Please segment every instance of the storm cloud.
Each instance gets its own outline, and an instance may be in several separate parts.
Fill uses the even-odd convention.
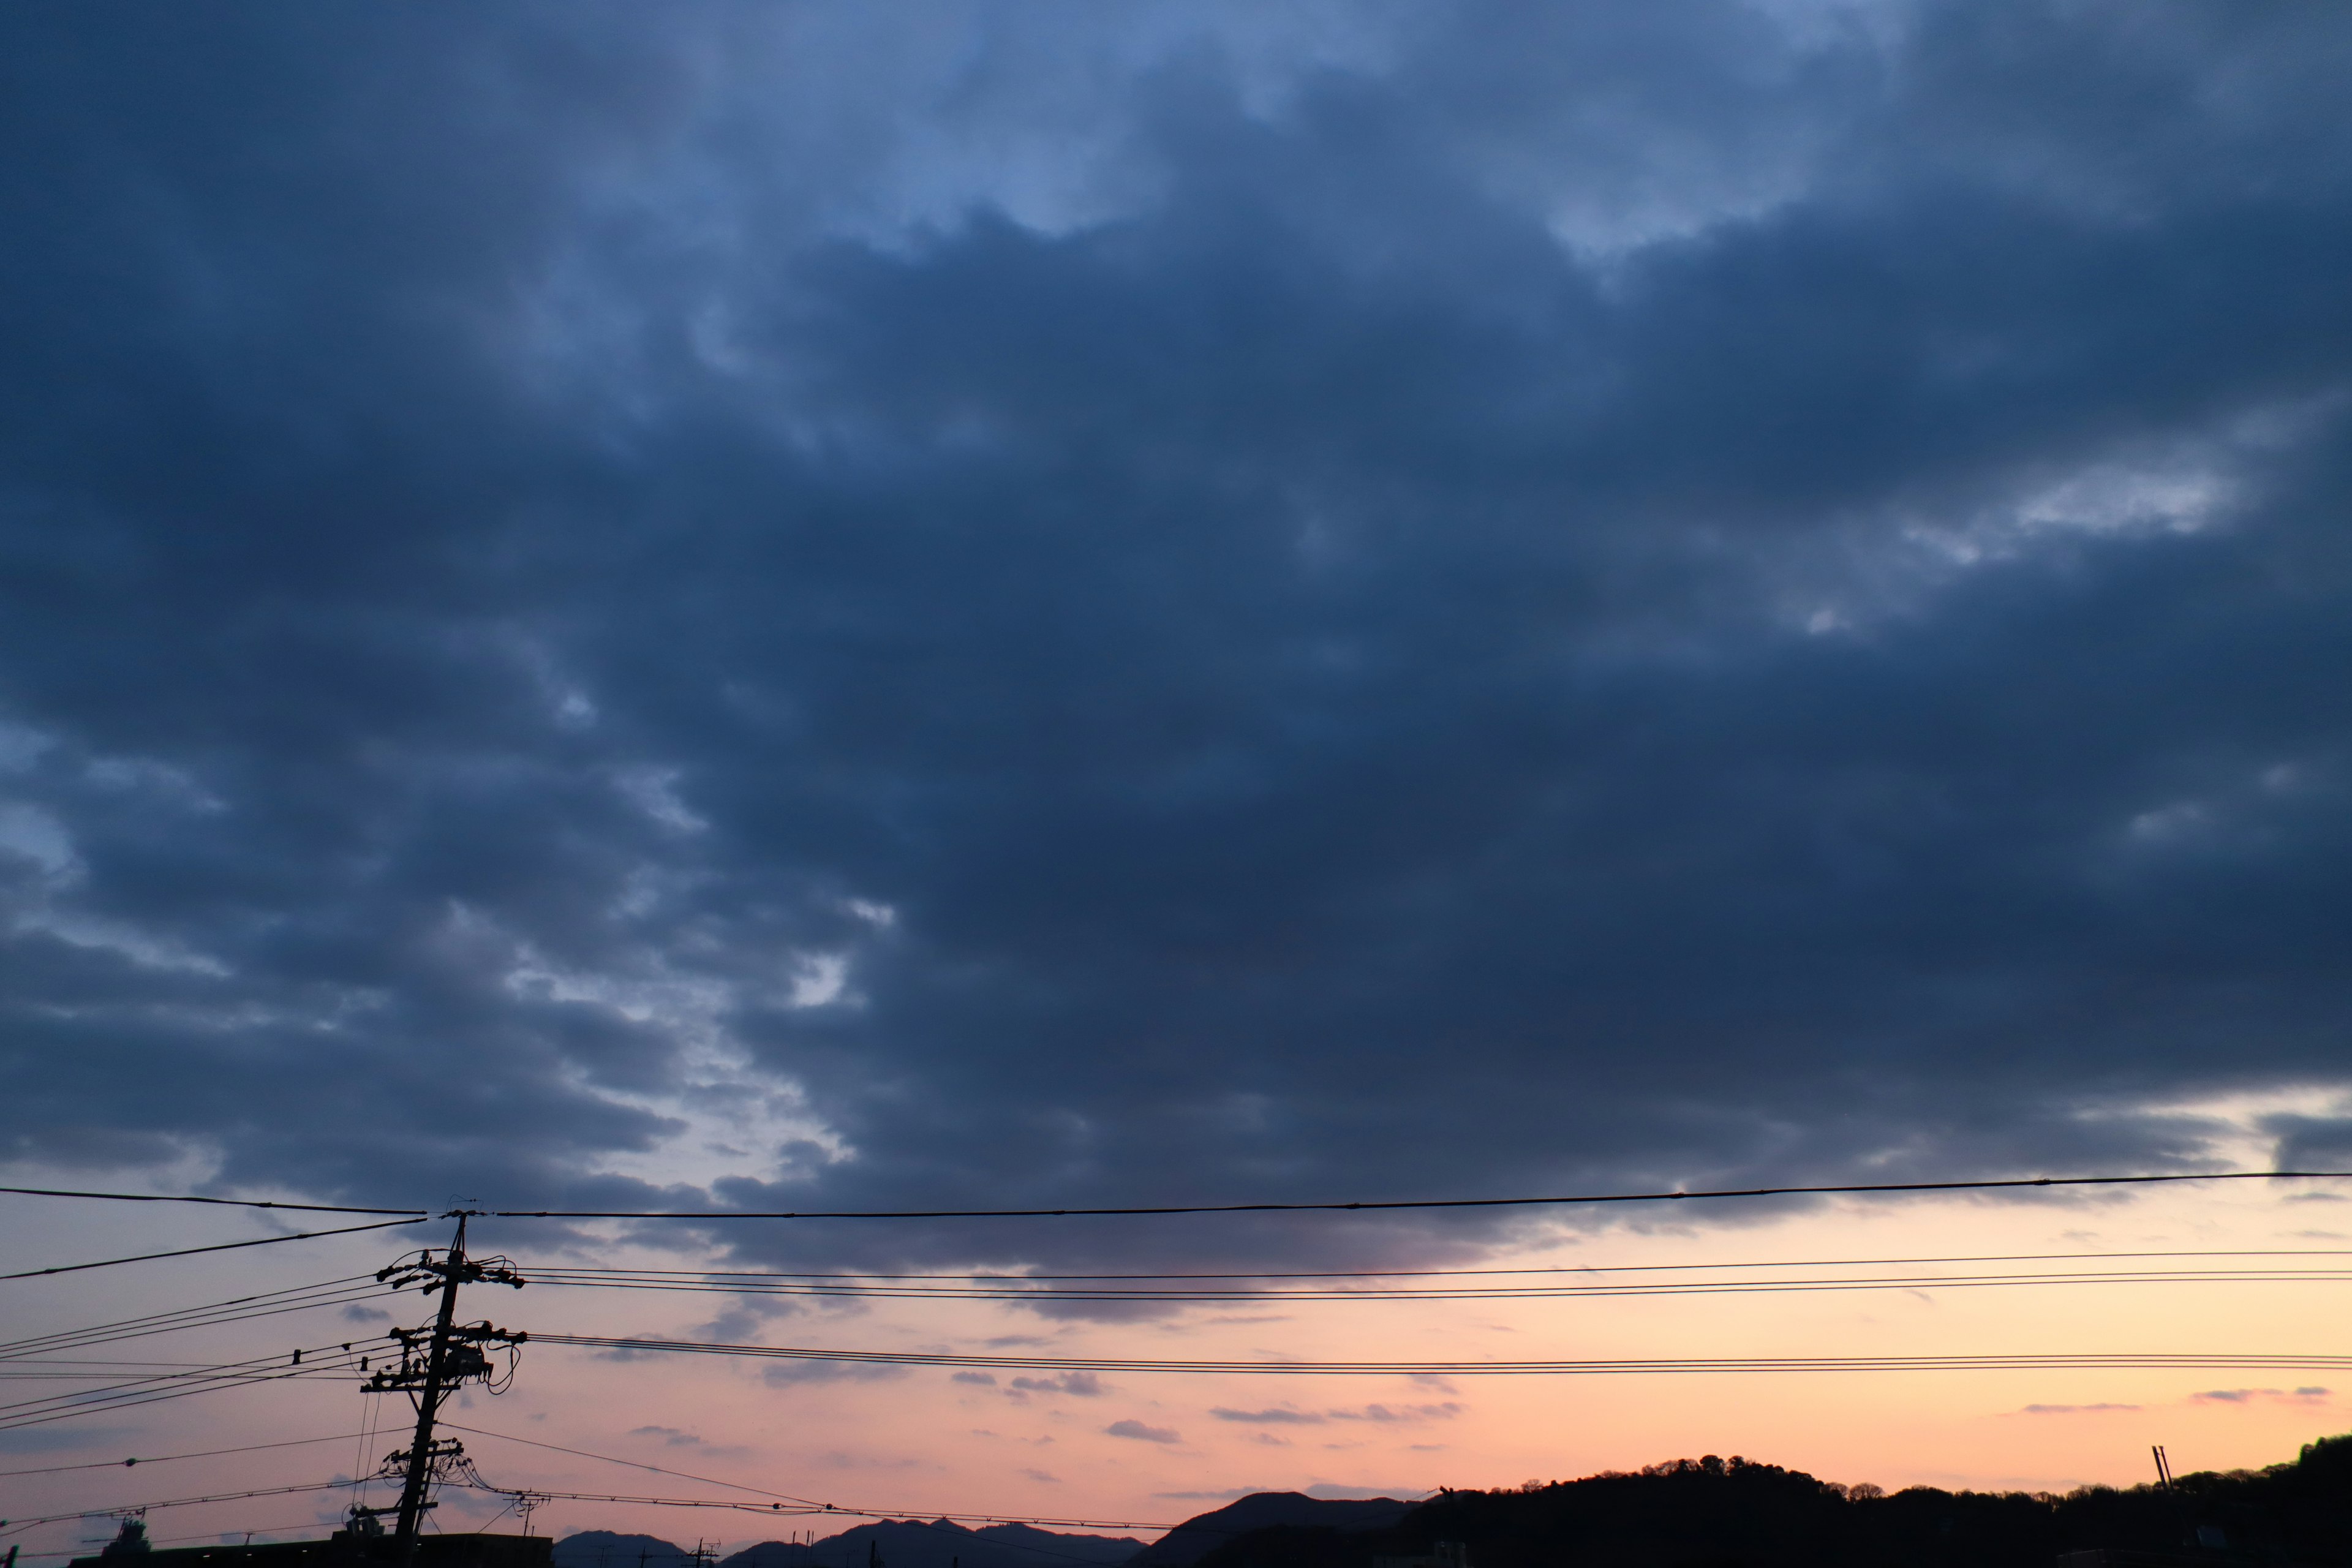
[[[1621,1185],[2179,1167],[2212,1129],[2171,1109],[2228,1090],[2345,1085],[2352,663],[2349,16],[2318,7],[1686,4],[1633,7],[593,7],[214,12],[10,8],[0,191],[0,1059],[8,1155],[50,1169],[165,1171],[375,1202],[625,1206],[660,1194],[789,1207],[1405,1198]],[[1022,1260],[1118,1255],[1129,1231],[803,1235],[795,1256]],[[1154,1257],[1306,1256],[1272,1225],[1155,1231]],[[1329,1256],[1439,1246],[1424,1222],[1318,1227]],[[2280,1120],[2292,1150],[2341,1147],[2344,1120]]]

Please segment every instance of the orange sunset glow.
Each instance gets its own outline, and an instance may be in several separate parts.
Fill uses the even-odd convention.
[[[0,21],[0,1568],[2352,1568],[2352,710],[2351,9],[2204,0],[902,0],[120,5],[23,0]]]

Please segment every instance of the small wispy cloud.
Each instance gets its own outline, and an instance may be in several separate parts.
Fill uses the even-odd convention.
[[[1357,1410],[1332,1409],[1327,1413],[1331,1419],[1392,1424],[1451,1419],[1460,1415],[1464,1407],[1457,1402],[1448,1402],[1393,1406],[1379,1403],[1370,1404]]]
[[[1108,1436],[1165,1445],[1181,1442],[1181,1434],[1171,1428],[1157,1427],[1131,1418],[1113,1422],[1103,1430]]]
[[[697,1433],[667,1426],[647,1425],[630,1429],[629,1436],[653,1439],[668,1447],[689,1449],[709,1457],[743,1455],[751,1451],[740,1446],[712,1443]]]
[[[2273,1388],[2245,1388],[2201,1391],[2189,1396],[2190,1404],[2219,1404],[2238,1405],[2267,1401],[2295,1403],[2314,1403],[2326,1400],[2331,1391],[2324,1386],[2301,1386],[2291,1391]]]
[[[905,1367],[849,1363],[786,1361],[772,1364],[761,1372],[762,1381],[770,1386],[779,1387],[833,1383],[860,1383],[887,1381],[905,1375]]]
[[[1063,1395],[1085,1398],[1100,1397],[1108,1391],[1096,1373],[1080,1371],[1052,1377],[1036,1378],[1019,1376],[1013,1378],[1007,1390],[1008,1394],[1019,1398],[1029,1394]]]
[[[674,1427],[664,1426],[648,1425],[630,1429],[629,1436],[655,1437],[667,1447],[688,1447],[707,1446],[704,1439],[698,1435]]]

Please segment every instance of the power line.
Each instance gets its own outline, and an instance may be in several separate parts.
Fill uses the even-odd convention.
[[[2148,1184],[2206,1181],[2346,1179],[2348,1171],[2260,1171],[2256,1172],[2179,1173],[1931,1182],[1762,1186],[1748,1188],[1479,1198],[1005,1209],[853,1211],[630,1211],[486,1210],[493,1217],[583,1219],[675,1219],[705,1222],[750,1219],[932,1219],[1110,1216],[1120,1217],[1213,1214],[1304,1212],[1360,1212],[1588,1205],[1802,1195],[1897,1194]],[[129,1194],[4,1186],[0,1194],[149,1203],[181,1203],[330,1213],[430,1216],[423,1208],[331,1205],[177,1194]]]
[[[192,1329],[221,1325],[331,1306],[351,1304],[395,1293],[366,1275],[316,1286],[296,1287],[214,1304],[47,1334],[0,1344],[0,1363]]]
[[[337,1436],[274,1442],[194,1453],[81,1463],[78,1464],[0,1471],[0,1479],[100,1468],[121,1468],[328,1442],[351,1440],[359,1434],[345,1434]]]
[[[349,1484],[341,1479],[318,1483],[310,1483],[142,1503],[79,1510],[56,1515],[2,1521],[16,1529],[86,1518],[94,1515],[147,1511],[209,1503],[336,1489]]]
[[[440,1424],[452,1429],[505,1441],[702,1483],[727,1487],[791,1502],[821,1508],[825,1506],[794,1496],[745,1484],[675,1470],[642,1462],[625,1459],[445,1421]]]
[[[560,1491],[531,1488],[533,1496],[559,1500],[583,1500],[653,1506],[723,1509],[774,1516],[834,1515],[896,1521],[906,1516],[896,1510],[878,1510],[814,1502],[761,1504],[736,1500],[701,1500]],[[987,1524],[1016,1524],[1058,1528],[1171,1530],[1178,1527],[1162,1522],[1116,1521],[1066,1519],[1038,1519],[965,1513],[936,1513],[932,1518]],[[496,1493],[518,1489],[498,1488],[481,1482],[477,1489]]]
[[[140,1203],[173,1203],[326,1213],[373,1215],[407,1215],[419,1219],[430,1217],[427,1211],[415,1207],[372,1207],[336,1205],[261,1200],[238,1200],[198,1195],[136,1194],[0,1186],[0,1194],[33,1195]]]
[[[1663,1264],[1569,1264],[1538,1268],[1234,1272],[1220,1273],[1171,1272],[1051,1275],[1045,1274],[836,1273],[761,1270],[637,1269],[596,1266],[572,1269],[556,1266],[533,1266],[534,1277],[579,1272],[648,1278],[675,1277],[714,1279],[866,1280],[924,1280],[996,1282],[1200,1279],[1206,1280],[1450,1278],[1585,1273],[1619,1273],[1808,1268],[1921,1266],[1947,1264],[2171,1258],[2352,1257],[2352,1248],[2328,1249],[2206,1249],[1775,1260]]]
[[[2,1275],[0,1280],[10,1280],[87,1270],[131,1263],[196,1255],[355,1233],[423,1223],[423,1216],[307,1233],[300,1233],[64,1266],[57,1266]]]
[[[1199,1304],[1332,1302],[1382,1303],[1475,1300],[1594,1300],[1703,1295],[1744,1295],[1831,1291],[2203,1283],[2341,1283],[2352,1280],[2352,1271],[2342,1268],[2302,1270],[2275,1268],[2079,1271],[1969,1276],[1915,1274],[1872,1278],[1833,1277],[1511,1285],[1477,1288],[1221,1289],[1073,1288],[989,1289],[963,1285],[924,1288],[776,1282],[662,1280],[554,1276],[534,1270],[534,1283],[559,1287],[821,1299]]]
[[[1454,1199],[965,1210],[834,1211],[486,1211],[495,1217],[582,1219],[673,1219],[708,1222],[754,1219],[950,1219],[1105,1216],[1119,1217],[1246,1213],[1391,1211],[1589,1205],[1801,1195],[1895,1194],[2146,1184],[2206,1181],[2352,1178],[2347,1171],[2264,1171],[2192,1173],[2165,1173],[1938,1182],[1771,1186],[1735,1189]]]
[[[0,1405],[0,1425],[13,1424],[26,1413],[53,1410],[73,1415],[108,1406],[120,1400],[145,1403],[136,1397],[160,1388],[198,1393],[214,1384],[236,1383],[277,1373],[281,1367],[290,1372],[297,1369],[312,1375],[342,1369],[343,1363],[362,1352],[344,1352],[330,1360],[314,1359],[305,1365],[302,1355],[327,1356],[336,1349],[331,1346],[297,1351],[289,1361],[276,1353],[192,1370],[151,1374],[89,1389],[16,1401]]]
[[[769,1512],[824,1512],[897,1521],[928,1530],[936,1529],[914,1516],[922,1513],[932,1519],[970,1520],[985,1517],[988,1522],[1075,1527],[1165,1531],[1179,1527],[1156,1522],[1045,1521],[990,1516],[951,1515],[927,1510],[858,1510],[826,1504],[741,1483],[672,1470],[666,1468],[446,1422],[444,1426],[479,1436],[698,1482],[751,1492],[796,1505],[790,1510],[772,1506]],[[1097,1559],[1078,1557],[1021,1542],[999,1542],[1032,1553],[1099,1564]],[[730,1506],[725,1503],[703,1504],[676,1503],[672,1506]],[[620,1500],[602,1498],[583,1498],[574,1494],[574,1500]],[[756,1505],[732,1504],[751,1511],[758,1511]]]
[[[1486,1375],[1557,1375],[1706,1373],[1810,1373],[1852,1371],[2026,1370],[2076,1368],[2168,1368],[2352,1371],[2352,1355],[2233,1354],[2180,1352],[1604,1359],[1514,1361],[1314,1361],[1259,1362],[952,1354],[942,1352],[811,1349],[541,1332],[532,1342],[593,1349],[732,1355],[761,1359],[1020,1371],[1275,1374]]]
[[[363,1282],[373,1283],[373,1275],[356,1275],[246,1295],[200,1306],[145,1314],[139,1317],[7,1342],[0,1342],[0,1358],[14,1353],[32,1353],[47,1341],[150,1324],[166,1320],[284,1300],[305,1294],[352,1288]]]
[[[110,1411],[258,1383],[301,1379],[331,1378],[354,1372],[362,1354],[373,1354],[348,1346],[376,1343],[380,1336],[373,1340],[298,1349],[290,1362],[281,1362],[276,1353],[195,1371],[154,1375],[105,1386],[0,1405],[0,1430],[10,1430],[83,1415]],[[300,1358],[306,1355],[315,1358],[306,1364]]]
[[[10,1430],[90,1414],[110,1414],[121,1409],[191,1396],[226,1388],[288,1380],[314,1381],[354,1381],[347,1377],[334,1377],[332,1373],[349,1369],[325,1369],[315,1371],[308,1368],[275,1373],[256,1373],[224,1379],[212,1384],[152,1394],[139,1398],[124,1397],[104,1404],[34,1415],[0,1424],[0,1430]]]

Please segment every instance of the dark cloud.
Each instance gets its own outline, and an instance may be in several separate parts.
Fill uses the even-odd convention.
[[[1172,1429],[1154,1426],[1135,1419],[1128,1418],[1113,1422],[1103,1429],[1109,1436],[1160,1444],[1174,1444],[1181,1441],[1181,1435]]]
[[[907,1375],[907,1368],[895,1365],[787,1360],[772,1363],[761,1370],[761,1381],[771,1387],[790,1387],[818,1384],[895,1381]]]
[[[521,1206],[625,1206],[706,1189],[765,1207],[1335,1198],[2183,1164],[2215,1129],[2158,1109],[2225,1089],[2344,1084],[2352,605],[2347,65],[2352,22],[2323,12],[1945,5],[1770,14],[1693,1],[1631,13],[1411,8],[1311,26],[1253,6],[1146,48],[1107,12],[1006,24],[993,67],[937,66],[900,27],[581,7],[170,16],[125,29],[69,5],[9,12],[0,258],[0,997],[8,1154],[58,1167],[215,1166],[218,1180],[405,1203],[478,1191]],[[1342,1223],[800,1229],[792,1255],[846,1261],[1439,1257],[1492,1230],[1360,1217]],[[2326,1116],[2273,1130],[2294,1155],[2343,1145]]]
[[[1014,1394],[1043,1394],[1090,1398],[1101,1396],[1107,1390],[1096,1373],[1086,1372],[1073,1372],[1046,1377],[1014,1376],[1008,1384],[1007,1392]]]
[[[2190,1404],[2240,1405],[2267,1400],[2294,1403],[2324,1400],[2330,1391],[2324,1387],[2306,1386],[2289,1391],[2273,1388],[2260,1389],[2246,1388],[2206,1391],[2190,1395]]]

